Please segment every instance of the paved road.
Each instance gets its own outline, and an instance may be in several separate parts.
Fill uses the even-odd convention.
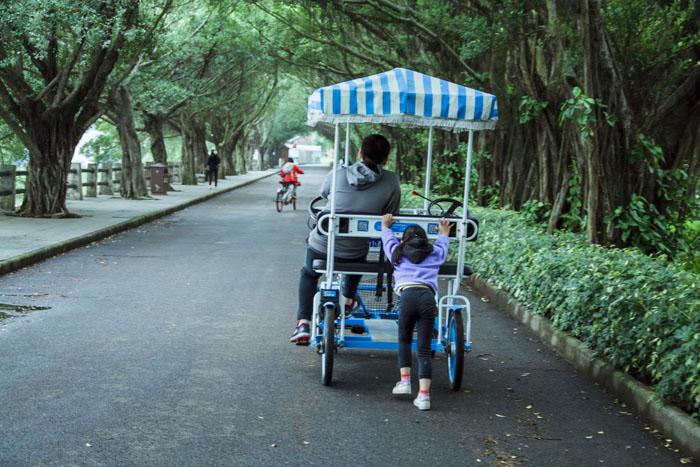
[[[277,179],[269,178],[143,226],[0,278],[0,303],[41,307],[19,318],[3,320],[0,326],[0,392],[4,397],[0,418],[0,465],[402,465],[625,465],[678,465],[680,456],[667,449],[628,410],[581,376],[518,325],[473,294],[473,353],[468,355],[463,391],[449,391],[444,359],[436,358],[432,411],[419,413],[408,399],[393,398],[390,393],[397,376],[395,351],[341,350],[337,357],[332,387],[321,386],[319,358],[312,349],[287,344],[295,319],[297,279],[307,232],[305,210],[276,212],[272,201]],[[324,169],[310,169],[300,190],[299,207],[307,205],[322,180]]]

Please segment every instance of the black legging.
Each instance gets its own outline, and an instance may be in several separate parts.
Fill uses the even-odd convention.
[[[432,332],[434,328],[434,321],[437,311],[435,296],[430,288],[418,287],[413,287],[402,290],[399,300],[399,350],[398,354],[399,360],[399,368],[411,367],[411,347],[414,328],[417,322],[417,342],[416,349],[418,364],[418,373],[419,379],[432,379],[431,348]]]
[[[213,170],[210,167],[207,172],[207,180],[209,184],[210,186],[213,180],[215,186],[217,186],[218,180],[218,167]]]

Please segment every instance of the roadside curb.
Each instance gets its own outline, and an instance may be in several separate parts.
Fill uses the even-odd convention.
[[[474,275],[465,281],[479,294],[486,297],[495,307],[506,312],[519,322],[527,326],[546,344],[552,348],[589,379],[601,385],[630,407],[634,409],[639,416],[657,429],[676,446],[682,451],[696,460],[700,460],[700,424],[678,408],[659,400],[649,388],[632,377],[600,359],[593,357],[591,350],[580,341],[553,327],[551,321],[543,316],[534,314],[507,293],[499,289],[483,278]]]
[[[139,226],[146,223],[208,200],[220,195],[251,184],[275,174],[277,172],[270,172],[259,177],[251,179],[236,185],[215,191],[199,197],[186,201],[181,204],[138,216],[116,224],[46,247],[0,261],[0,276],[9,273],[51,257],[80,247]]]

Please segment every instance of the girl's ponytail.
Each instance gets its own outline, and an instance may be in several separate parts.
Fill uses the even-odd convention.
[[[402,240],[392,253],[391,260],[392,265],[397,266],[399,263],[403,255],[403,249],[405,242]]]

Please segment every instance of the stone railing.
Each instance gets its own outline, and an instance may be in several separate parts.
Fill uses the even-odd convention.
[[[83,169],[80,163],[72,163],[68,175],[66,197],[71,200],[81,200],[85,197],[95,197],[99,195],[112,195],[120,192],[120,172],[122,168],[120,163],[89,164]],[[0,170],[0,210],[14,211],[16,206],[16,196],[26,192],[25,188],[17,187],[18,177],[27,177],[28,170],[22,170],[13,165],[1,165]],[[168,164],[169,179],[170,183],[179,183],[181,179],[181,164]],[[144,166],[144,178],[150,181],[150,166]]]

